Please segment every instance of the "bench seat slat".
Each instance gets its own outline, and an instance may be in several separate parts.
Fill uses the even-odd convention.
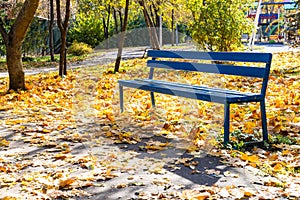
[[[194,87],[186,88],[182,88],[181,86],[171,85],[159,83],[151,83],[146,81],[140,80],[120,80],[119,82],[120,86],[123,86],[145,90],[153,92],[162,93],[177,96],[200,100],[225,104],[226,103],[234,103],[254,101],[261,101],[262,96],[258,94],[247,94],[241,93],[237,94],[227,93],[226,94],[227,90],[219,90],[218,92],[210,90],[212,88],[203,88],[205,87],[199,88]]]
[[[187,89],[195,90],[209,93],[211,96],[211,93],[214,93],[221,94],[222,97],[226,97],[224,95],[229,98],[231,97],[235,98],[242,97],[251,97],[255,96],[255,98],[263,99],[263,96],[259,94],[253,93],[245,93],[233,90],[231,90],[220,88],[215,88],[202,86],[190,85],[177,83],[175,84],[171,82],[154,80],[152,79],[134,79],[137,81],[145,82],[149,82],[153,84],[161,85],[165,85],[171,87],[177,87]]]
[[[203,72],[219,74],[235,75],[240,76],[244,76],[260,78],[264,78],[265,76],[265,68],[256,67],[240,66],[226,65],[216,64],[194,63],[181,62],[171,61],[165,61],[149,60],[147,64],[148,64],[148,67],[163,68],[168,69],[181,70],[190,71]]]
[[[206,91],[213,92],[219,92],[228,94],[243,95],[249,95],[247,96],[254,94],[252,93],[243,93],[235,90],[231,90],[222,88],[215,88],[203,86],[195,85],[189,85],[181,83],[177,83],[164,81],[149,79],[136,79],[134,80],[141,81],[152,83],[156,83],[173,86],[179,86],[183,88],[199,89]]]
[[[150,57],[157,58],[178,58],[191,59],[204,60],[225,61],[246,62],[256,62],[271,63],[272,55],[271,53],[265,53],[237,52],[210,52],[188,51],[174,51],[154,50],[150,50],[152,51],[148,51],[147,55]]]

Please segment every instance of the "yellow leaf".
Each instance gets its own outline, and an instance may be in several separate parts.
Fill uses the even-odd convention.
[[[67,155],[60,153],[58,154],[57,154],[53,157],[55,157],[55,159],[59,160],[63,160],[67,158]]]
[[[70,178],[69,178],[65,180],[61,180],[59,184],[59,187],[62,188],[68,187],[76,181],[76,178],[74,177]]]
[[[241,159],[245,161],[249,160],[248,159],[248,155],[244,153],[241,154]]]
[[[258,156],[254,155],[250,156],[248,156],[248,161],[255,163],[258,162],[259,159]]]
[[[256,167],[258,166],[254,163],[249,163],[249,165],[255,168]]]
[[[185,150],[189,153],[199,150],[199,149],[200,148],[195,145],[191,145]]]
[[[277,163],[273,168],[274,171],[277,172],[281,171],[285,168],[281,165],[283,164]]]
[[[195,200],[203,200],[208,198],[212,195],[210,193],[205,191],[203,192],[201,192],[197,190],[186,190],[182,192],[182,199]]]
[[[0,146],[7,147],[9,146],[10,142],[5,139],[0,139]]]
[[[151,173],[158,174],[165,174],[166,170],[162,167],[164,166],[156,166],[155,168],[151,169],[149,169],[150,174]]]
[[[289,150],[284,150],[282,153],[283,156],[291,155],[293,153]]]
[[[106,113],[106,117],[111,121],[113,121],[111,122],[115,121],[114,115],[111,113]]]
[[[10,196],[6,196],[1,199],[3,200],[17,200],[19,198],[11,196]]]
[[[253,129],[256,127],[256,123],[251,121],[249,122],[245,122],[245,126],[244,124],[245,128],[245,131],[248,133],[252,134],[254,131]]]
[[[164,149],[163,148],[163,147],[151,145],[147,145],[144,147],[148,150],[151,150],[156,151]]]
[[[57,131],[58,129],[59,131],[64,129],[65,127],[66,129],[66,125],[60,125],[57,127]]]
[[[269,157],[270,161],[274,161],[278,159],[278,155],[276,154],[274,154]]]
[[[8,169],[4,166],[0,166],[0,171],[6,172],[7,170]]]
[[[244,196],[249,197],[253,196],[255,193],[256,192],[251,189],[245,188],[244,192]]]
[[[245,161],[250,161],[248,162],[254,163],[258,162],[259,158],[258,156],[254,155],[252,155],[250,156],[245,153],[241,153],[241,157],[240,158]]]

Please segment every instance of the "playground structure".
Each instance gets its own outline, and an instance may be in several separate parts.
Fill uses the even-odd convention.
[[[288,42],[289,38],[289,35],[287,31],[289,28],[287,25],[288,20],[285,16],[291,12],[297,9],[296,4],[294,0],[281,0],[265,1],[259,0],[254,7],[249,9],[247,16],[249,18],[255,18],[254,23],[255,23],[252,34],[249,40],[249,46],[253,45],[255,41],[262,42],[276,43],[281,42]]]

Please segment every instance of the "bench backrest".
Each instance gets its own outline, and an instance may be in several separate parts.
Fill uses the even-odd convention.
[[[232,75],[250,77],[259,78],[263,78],[262,83],[261,94],[265,95],[266,90],[269,76],[272,57],[272,53],[264,53],[242,52],[209,52],[187,51],[176,51],[154,50],[149,50],[147,55],[153,59],[147,61],[147,66],[151,67],[150,72],[149,78],[152,79],[153,78],[154,68],[162,68],[187,71],[202,72],[220,74]],[[238,65],[239,62],[244,63],[251,63],[251,65],[257,65],[255,66],[246,66]],[[168,60],[169,58],[184,59],[184,61],[180,60]],[[264,64],[263,68],[260,64],[259,68],[257,63],[262,63]],[[201,63],[198,61],[206,61],[205,63]],[[213,62],[206,62],[211,61]]]

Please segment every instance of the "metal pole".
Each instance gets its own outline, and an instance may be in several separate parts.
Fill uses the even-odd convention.
[[[160,47],[162,47],[162,17],[160,14],[159,21],[160,26],[159,31],[159,37]]]
[[[278,6],[278,25],[277,23],[278,29],[278,40],[279,42],[280,30],[280,13],[281,15],[280,10],[281,6]]]
[[[260,0],[258,4],[258,5],[255,18],[254,23],[254,25],[251,36],[250,37],[249,43],[248,45],[250,50],[253,50],[253,47],[254,43],[257,30],[259,19],[259,18],[261,11],[261,6],[262,0]]]
[[[176,45],[177,47],[179,42],[178,33],[178,24],[176,22],[176,33],[175,31],[176,35]]]
[[[287,27],[287,20],[285,14],[286,16],[286,12],[285,10],[284,19],[284,42],[287,42],[287,31],[286,33]]]

